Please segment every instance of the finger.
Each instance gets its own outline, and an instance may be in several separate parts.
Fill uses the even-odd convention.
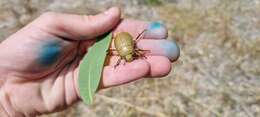
[[[113,67],[115,66],[105,66],[103,70],[103,73],[99,88],[102,89],[102,88],[114,86],[124,84],[132,81],[137,80],[149,74],[150,67],[148,62],[144,60],[136,60],[130,63],[126,63],[125,65],[120,65],[115,68]],[[76,67],[74,73],[73,72],[74,82],[75,88],[78,95],[80,98],[79,91],[79,86],[78,82],[79,78],[79,67]]]
[[[137,48],[139,49],[146,50],[148,51],[144,51],[144,54],[148,56],[164,56],[168,58],[168,59],[172,61],[176,61],[180,55],[180,50],[178,46],[175,41],[165,40],[161,40],[146,39],[142,39],[144,40],[140,40],[137,44]],[[112,54],[117,54],[117,51],[111,51]]]
[[[165,40],[154,40],[142,39],[144,40],[140,40],[137,44],[138,48],[144,50],[149,50],[149,52],[144,53],[149,56],[164,56],[170,60],[172,61],[176,61],[179,58],[180,54],[180,50],[178,46],[175,41]]]
[[[104,67],[102,78],[100,84],[100,88],[104,88],[113,86],[125,84],[145,77],[161,77],[167,75],[171,70],[171,63],[166,57],[160,56],[148,56],[147,59],[141,59],[135,60],[131,62],[123,64],[121,64],[115,68],[114,67],[113,65],[107,66]],[[75,74],[77,74],[77,76],[75,80],[75,85],[77,88],[77,92],[79,95],[78,90],[78,81],[79,67],[75,70]],[[117,57],[116,57],[111,58],[115,61],[116,59],[117,61]]]
[[[168,75],[171,70],[171,64],[170,60],[166,57],[162,56],[148,56],[146,60],[149,63],[150,67],[150,71],[148,75],[145,77],[162,77]]]
[[[141,59],[135,60],[132,62],[124,64],[121,64],[115,68],[112,66],[106,66],[104,69],[102,81],[101,83],[101,87],[109,87],[123,84],[128,83],[132,81],[140,79],[144,77],[161,77],[167,75],[171,70],[171,62],[166,57],[160,56],[148,56],[147,59]]]
[[[116,68],[113,66],[108,66],[104,67],[103,76],[101,83],[101,88],[103,87],[107,87],[124,84],[132,81],[137,80],[143,77],[148,75],[150,70],[150,67],[146,60],[144,60],[138,59],[140,60],[131,61],[133,62],[118,65]]]
[[[114,31],[114,34],[116,34],[120,32],[129,32],[134,38],[138,36],[142,31],[146,30],[143,36],[143,38],[154,39],[166,39],[168,35],[167,34],[167,30],[166,26],[161,23],[157,22],[146,22],[138,20],[125,19],[120,22],[120,23]]]
[[[51,12],[44,14],[32,23],[31,25],[38,27],[52,34],[63,37],[77,40],[90,39],[97,36],[101,35],[115,27],[120,20],[120,10],[115,7],[97,15],[92,16],[80,15],[67,14],[57,13]]]

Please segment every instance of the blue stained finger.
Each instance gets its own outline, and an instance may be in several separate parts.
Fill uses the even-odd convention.
[[[165,40],[151,40],[145,39],[147,40],[140,40],[140,42],[138,44],[138,48],[145,50],[150,50],[150,52],[146,54],[150,55],[163,56],[164,56],[168,58],[169,60],[173,61],[177,60],[180,55],[180,49],[175,41]]]
[[[144,35],[144,39],[145,38],[160,39],[167,38],[168,34],[167,36],[167,28],[161,23],[157,22],[153,22],[149,24],[147,28],[147,30]]]
[[[42,46],[42,47],[39,54],[39,59],[38,59],[40,64],[43,65],[48,65],[52,64],[57,61],[57,60],[61,53],[62,49],[62,48],[59,42],[57,41],[52,41],[48,42]]]
[[[163,41],[159,44],[160,48],[162,48],[165,54],[168,58],[170,58],[171,61],[173,61],[177,60],[180,55],[180,49],[176,43],[175,41]]]

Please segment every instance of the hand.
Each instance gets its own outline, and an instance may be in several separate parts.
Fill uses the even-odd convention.
[[[62,110],[80,100],[77,81],[78,79],[79,63],[89,47],[95,42],[95,37],[99,36],[109,31],[113,30],[113,34],[124,31],[131,33],[135,37],[145,29],[149,29],[138,43],[139,48],[152,51],[147,55],[147,59],[138,59],[124,65],[119,65],[114,69],[114,65],[118,58],[115,56],[110,57],[110,61],[108,65],[104,67],[103,76],[100,86],[103,88],[119,85],[145,77],[159,77],[167,75],[171,69],[171,62],[177,59],[179,55],[179,50],[176,44],[170,41],[164,40],[167,36],[167,29],[162,25],[158,23],[147,23],[140,21],[120,19],[120,10],[117,8],[112,8],[103,13],[93,16],[84,16],[68,14],[52,13],[48,13],[44,14],[8,38],[0,44],[0,71],[1,77],[0,84],[1,88],[0,93],[0,102],[1,116],[10,116],[14,117],[33,116]]]

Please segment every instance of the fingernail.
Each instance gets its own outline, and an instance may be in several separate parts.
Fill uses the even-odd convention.
[[[164,52],[165,55],[172,61],[174,61],[178,59],[180,55],[180,49],[175,41],[172,41],[167,40],[163,41],[163,42],[159,44],[160,48],[162,48]]]
[[[151,22],[147,28],[147,30],[145,34],[145,38],[149,38],[158,39],[167,38],[167,28],[162,23],[158,22]]]

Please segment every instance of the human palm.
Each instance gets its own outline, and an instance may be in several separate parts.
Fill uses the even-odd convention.
[[[2,109],[5,110],[5,116],[33,116],[62,110],[80,100],[77,83],[78,79],[79,65],[83,56],[87,53],[87,49],[95,42],[95,38],[107,32],[112,30],[114,35],[119,32],[126,31],[135,37],[145,29],[149,29],[144,35],[143,39],[138,42],[138,47],[150,51],[147,55],[147,59],[138,59],[124,65],[120,65],[114,68],[114,64],[118,61],[118,56],[111,56],[108,63],[104,68],[102,79],[100,85],[100,89],[126,83],[145,77],[158,77],[167,75],[171,68],[171,62],[177,59],[179,55],[179,50],[176,44],[172,42],[164,40],[167,36],[167,31],[165,27],[158,23],[146,23],[141,21],[120,19],[120,12],[118,8],[113,8],[104,13],[94,16],[84,16],[54,13],[47,13],[41,16],[11,36],[0,44],[0,65],[1,81],[0,100]]]

